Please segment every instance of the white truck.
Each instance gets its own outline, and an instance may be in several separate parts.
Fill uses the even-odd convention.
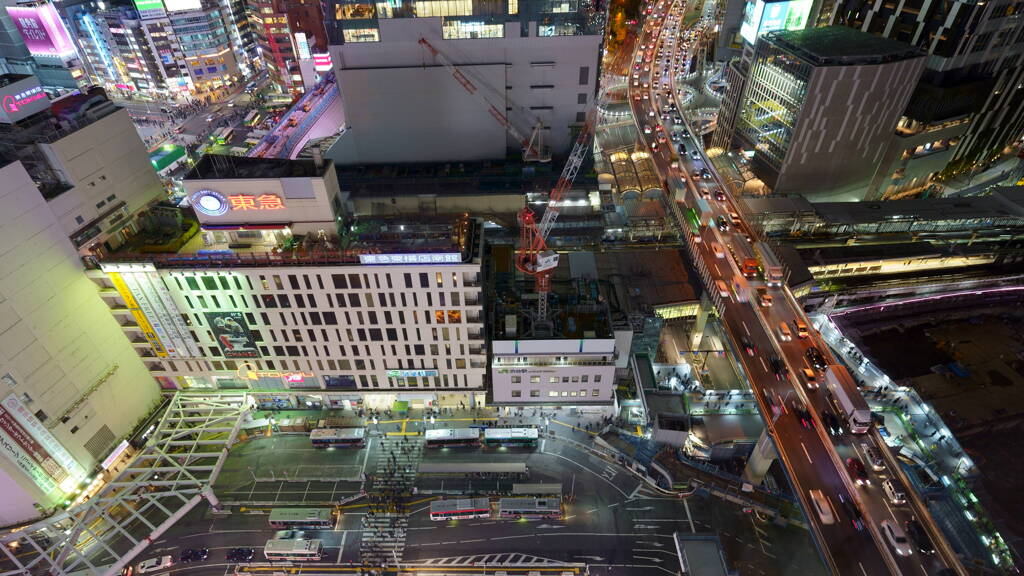
[[[827,366],[825,372],[825,378],[829,389],[837,405],[846,421],[850,431],[855,434],[863,434],[869,431],[871,423],[871,413],[866,402],[846,368],[840,365],[833,364]]]

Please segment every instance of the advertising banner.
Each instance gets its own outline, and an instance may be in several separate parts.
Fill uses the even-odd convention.
[[[17,122],[29,116],[48,109],[50,105],[50,100],[40,85],[38,79],[33,76],[16,77],[8,74],[0,83],[0,123],[9,124]]]
[[[156,333],[154,329],[141,309],[137,301],[123,279],[120,273],[114,272],[109,272],[108,276],[111,280],[115,288],[126,303],[126,306],[136,321],[155,354],[159,357],[167,357],[168,355],[166,348]]]
[[[21,470],[47,495],[63,496],[71,492],[86,476],[86,471],[24,405],[13,392],[4,399],[0,407],[0,451]]]
[[[51,3],[26,6],[11,6],[7,7],[8,14],[18,30],[31,54],[37,56],[60,57],[64,58],[76,55],[74,45],[65,27],[52,4]]]
[[[257,346],[253,339],[242,312],[211,312],[205,314],[208,326],[216,338],[225,358],[233,359],[238,358],[259,358],[260,356]]]

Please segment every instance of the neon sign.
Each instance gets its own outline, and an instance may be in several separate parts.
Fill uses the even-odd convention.
[[[286,208],[283,202],[279,196],[272,194],[264,194],[257,196],[240,194],[238,195],[229,195],[228,198],[230,202],[231,210],[238,210],[242,211],[249,210],[278,210]]]
[[[421,377],[437,377],[439,373],[437,370],[390,370],[386,372],[388,378],[398,378]]]
[[[20,111],[22,107],[29,103],[44,99],[47,97],[42,88],[38,86],[24,91],[18,94],[10,94],[3,96],[2,105],[4,111],[10,113],[16,113]]]
[[[247,195],[245,194],[225,195],[213,190],[205,189],[195,193],[192,198],[192,206],[200,212],[209,216],[220,216],[230,211],[265,211],[286,209],[280,196],[273,194]]]

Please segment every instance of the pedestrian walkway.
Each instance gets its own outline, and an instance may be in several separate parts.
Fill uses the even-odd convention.
[[[402,561],[408,526],[408,503],[411,498],[419,464],[422,458],[423,442],[421,438],[404,436],[386,436],[381,439],[381,443],[374,469],[368,478],[370,485],[369,508],[362,520],[362,539],[360,545],[360,556],[363,563],[372,565],[397,564]]]

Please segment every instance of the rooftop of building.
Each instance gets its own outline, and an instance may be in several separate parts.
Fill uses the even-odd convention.
[[[535,317],[537,294],[534,280],[517,270],[514,263],[515,251],[511,245],[491,245],[488,271],[493,338],[497,340],[566,339],[604,339],[613,337],[611,312],[599,281],[595,279],[570,277],[569,257],[564,259],[551,277],[551,290],[548,297],[550,323],[538,323]]]
[[[781,30],[768,33],[764,38],[787,51],[800,57],[815,66],[842,66],[878,64],[925,56],[924,52],[918,48],[902,42],[864,32],[845,26],[828,26],[819,28],[810,28],[799,30]]]
[[[5,73],[0,75],[0,88],[4,87],[16,82],[30,77],[30,75],[21,74],[15,73]]]
[[[841,263],[899,259],[924,258],[932,258],[940,256],[964,256],[991,253],[992,247],[986,244],[979,244],[971,246],[959,245],[946,246],[929,242],[919,241],[915,242],[882,243],[841,246],[802,247],[797,250],[804,262],[809,266],[821,266]]]
[[[608,280],[615,288],[614,293],[609,295],[609,299],[628,312],[648,312],[654,309],[699,300],[701,291],[700,280],[690,280],[696,277],[694,272],[686,266],[681,250],[651,248],[608,251],[596,255],[599,278]]]
[[[392,218],[367,218],[344,224],[339,231],[325,231],[324,235],[286,236],[282,242],[277,235],[265,235],[260,239],[209,244],[209,237],[201,233],[200,225],[191,209],[161,203],[142,215],[142,230],[113,253],[102,255],[101,261],[112,263],[151,263],[159,267],[176,268],[343,265],[364,264],[415,264],[434,263],[453,264],[478,261],[481,242],[482,227],[479,221],[462,216],[431,216]]]
[[[0,124],[0,167],[20,160],[39,188],[45,199],[51,200],[74,187],[52,165],[51,160],[39,149],[38,144],[53,143],[79,131],[121,109],[107,99],[105,91],[101,88],[93,88],[84,93],[77,91],[52,101],[48,109],[12,124]],[[14,82],[29,77],[21,74],[4,74],[0,82]]]
[[[329,160],[319,163],[313,160],[246,157],[215,154],[204,154],[185,176],[183,180],[236,179],[310,178],[321,178],[331,167]]]

